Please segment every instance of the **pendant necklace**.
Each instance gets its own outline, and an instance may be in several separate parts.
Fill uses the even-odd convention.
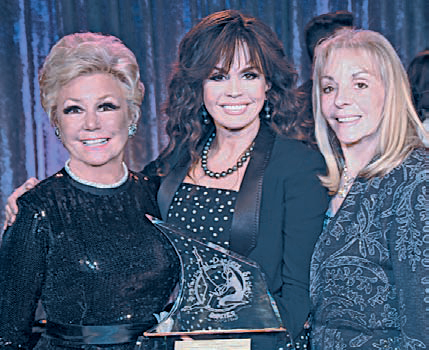
[[[353,184],[354,178],[349,175],[347,166],[345,165],[344,165],[342,174],[343,180],[343,184],[339,190],[337,191],[337,195],[341,198],[345,198],[347,195],[348,191],[349,191],[352,184]]]

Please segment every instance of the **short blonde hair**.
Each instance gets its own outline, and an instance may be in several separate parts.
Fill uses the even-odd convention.
[[[319,148],[325,159],[328,171],[326,176],[320,176],[322,184],[328,188],[331,194],[337,193],[343,164],[343,160],[337,137],[324,118],[321,109],[321,92],[320,79],[324,68],[330,56],[335,54],[335,50],[342,48],[354,49],[368,55],[374,62],[374,66],[383,82],[385,90],[385,99],[380,127],[380,136],[376,152],[376,160],[367,165],[358,175],[370,178],[384,175],[401,163],[414,148],[424,146],[418,135],[418,130],[426,135],[423,127],[413,106],[407,74],[395,50],[386,38],[377,32],[366,30],[342,29],[320,43],[315,50],[315,56],[313,72],[313,110],[315,121],[315,133]]]
[[[143,100],[144,86],[140,79],[139,67],[134,54],[117,38],[113,36],[87,32],[71,34],[63,37],[53,46],[40,71],[39,79],[41,102],[44,109],[48,115],[52,125],[57,124],[57,108],[56,101],[59,90],[75,78],[85,75],[97,73],[108,73],[118,79],[125,89],[130,116],[135,122],[139,119],[141,112],[140,107]]]

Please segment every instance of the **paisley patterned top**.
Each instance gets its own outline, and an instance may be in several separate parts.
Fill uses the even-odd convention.
[[[328,218],[314,251],[311,264],[311,284],[310,291],[313,317],[312,349],[403,349],[409,350],[429,348],[429,247],[428,186],[429,162],[428,149],[417,149],[412,152],[404,162],[382,178],[367,179],[363,178],[356,179],[341,207],[334,217]]]

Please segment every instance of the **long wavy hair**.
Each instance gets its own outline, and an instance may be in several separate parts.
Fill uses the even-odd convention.
[[[297,78],[297,74],[292,65],[286,58],[282,44],[270,27],[255,18],[246,16],[235,10],[228,10],[211,14],[203,19],[188,32],[180,42],[178,52],[178,60],[175,65],[167,89],[168,95],[163,109],[167,117],[166,132],[169,137],[169,143],[159,157],[161,162],[158,170],[160,174],[167,172],[164,167],[168,167],[163,161],[177,149],[189,153],[193,164],[198,160],[197,148],[201,141],[213,127],[213,123],[205,125],[201,117],[201,110],[203,103],[203,81],[208,78],[217,64],[222,61],[224,71],[228,72],[233,62],[236,50],[244,46],[248,48],[249,58],[249,64],[259,69],[265,77],[267,83],[270,88],[267,92],[266,96],[270,106],[272,118],[268,123],[275,131],[297,139],[307,139],[307,128],[300,128],[298,117],[302,107],[301,99],[294,89]]]
[[[414,148],[424,146],[419,136],[419,131],[422,135],[426,134],[413,105],[408,77],[398,55],[387,39],[379,33],[367,30],[341,29],[332,36],[324,40],[316,48],[313,75],[313,112],[315,120],[315,133],[319,148],[326,161],[328,171],[327,176],[320,176],[323,185],[329,189],[331,194],[335,194],[338,190],[340,179],[340,174],[343,168],[344,161],[337,137],[322,114],[321,105],[321,90],[320,81],[325,66],[330,57],[335,54],[336,50],[342,48],[347,48],[356,50],[363,55],[368,55],[373,62],[373,67],[377,68],[385,89],[385,97],[380,126],[380,135],[375,156],[375,160],[362,169],[359,175],[368,178],[385,175],[402,162]]]

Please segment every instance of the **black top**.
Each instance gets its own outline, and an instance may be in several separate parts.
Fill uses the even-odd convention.
[[[285,326],[296,339],[302,330],[309,311],[309,275],[311,255],[316,241],[321,231],[328,198],[327,193],[318,180],[317,174],[325,173],[325,166],[321,155],[300,142],[276,135],[263,121],[256,138],[253,152],[237,195],[231,226],[230,249],[257,262],[265,274],[268,286],[278,305]],[[190,155],[183,149],[179,149],[168,159],[169,171],[167,175],[161,178],[161,184],[158,194],[158,202],[163,219],[168,220],[167,215],[175,194],[190,167]],[[158,160],[149,164],[144,170],[144,174],[153,174],[160,161]]]
[[[187,183],[183,183],[178,189],[168,212],[167,222],[171,223],[188,231],[190,236],[205,243],[209,241],[229,249],[230,240],[231,224],[237,195],[237,191],[204,187]]]
[[[126,183],[117,188],[103,189],[86,186],[71,179],[66,171],[62,170],[41,183],[18,200],[19,213],[14,224],[5,232],[0,252],[0,348],[10,342],[16,347],[20,346],[27,347],[38,299],[42,302],[48,321],[63,325],[78,325],[83,326],[141,324],[142,331],[157,323],[153,314],[162,311],[179,277],[179,263],[175,251],[169,242],[145,217],[145,212],[159,217],[151,182],[139,174],[131,173]],[[36,349],[69,349],[67,341],[45,339],[43,335]],[[133,349],[133,344],[112,346],[105,349]],[[88,345],[83,349],[94,349]]]
[[[312,349],[322,350],[359,348],[364,349],[420,349],[429,346],[429,275],[428,184],[429,154],[427,149],[419,149],[412,152],[404,162],[383,177],[376,177],[371,180],[360,178],[356,179],[336,215],[328,220],[314,251],[311,268],[311,299],[314,316]]]

